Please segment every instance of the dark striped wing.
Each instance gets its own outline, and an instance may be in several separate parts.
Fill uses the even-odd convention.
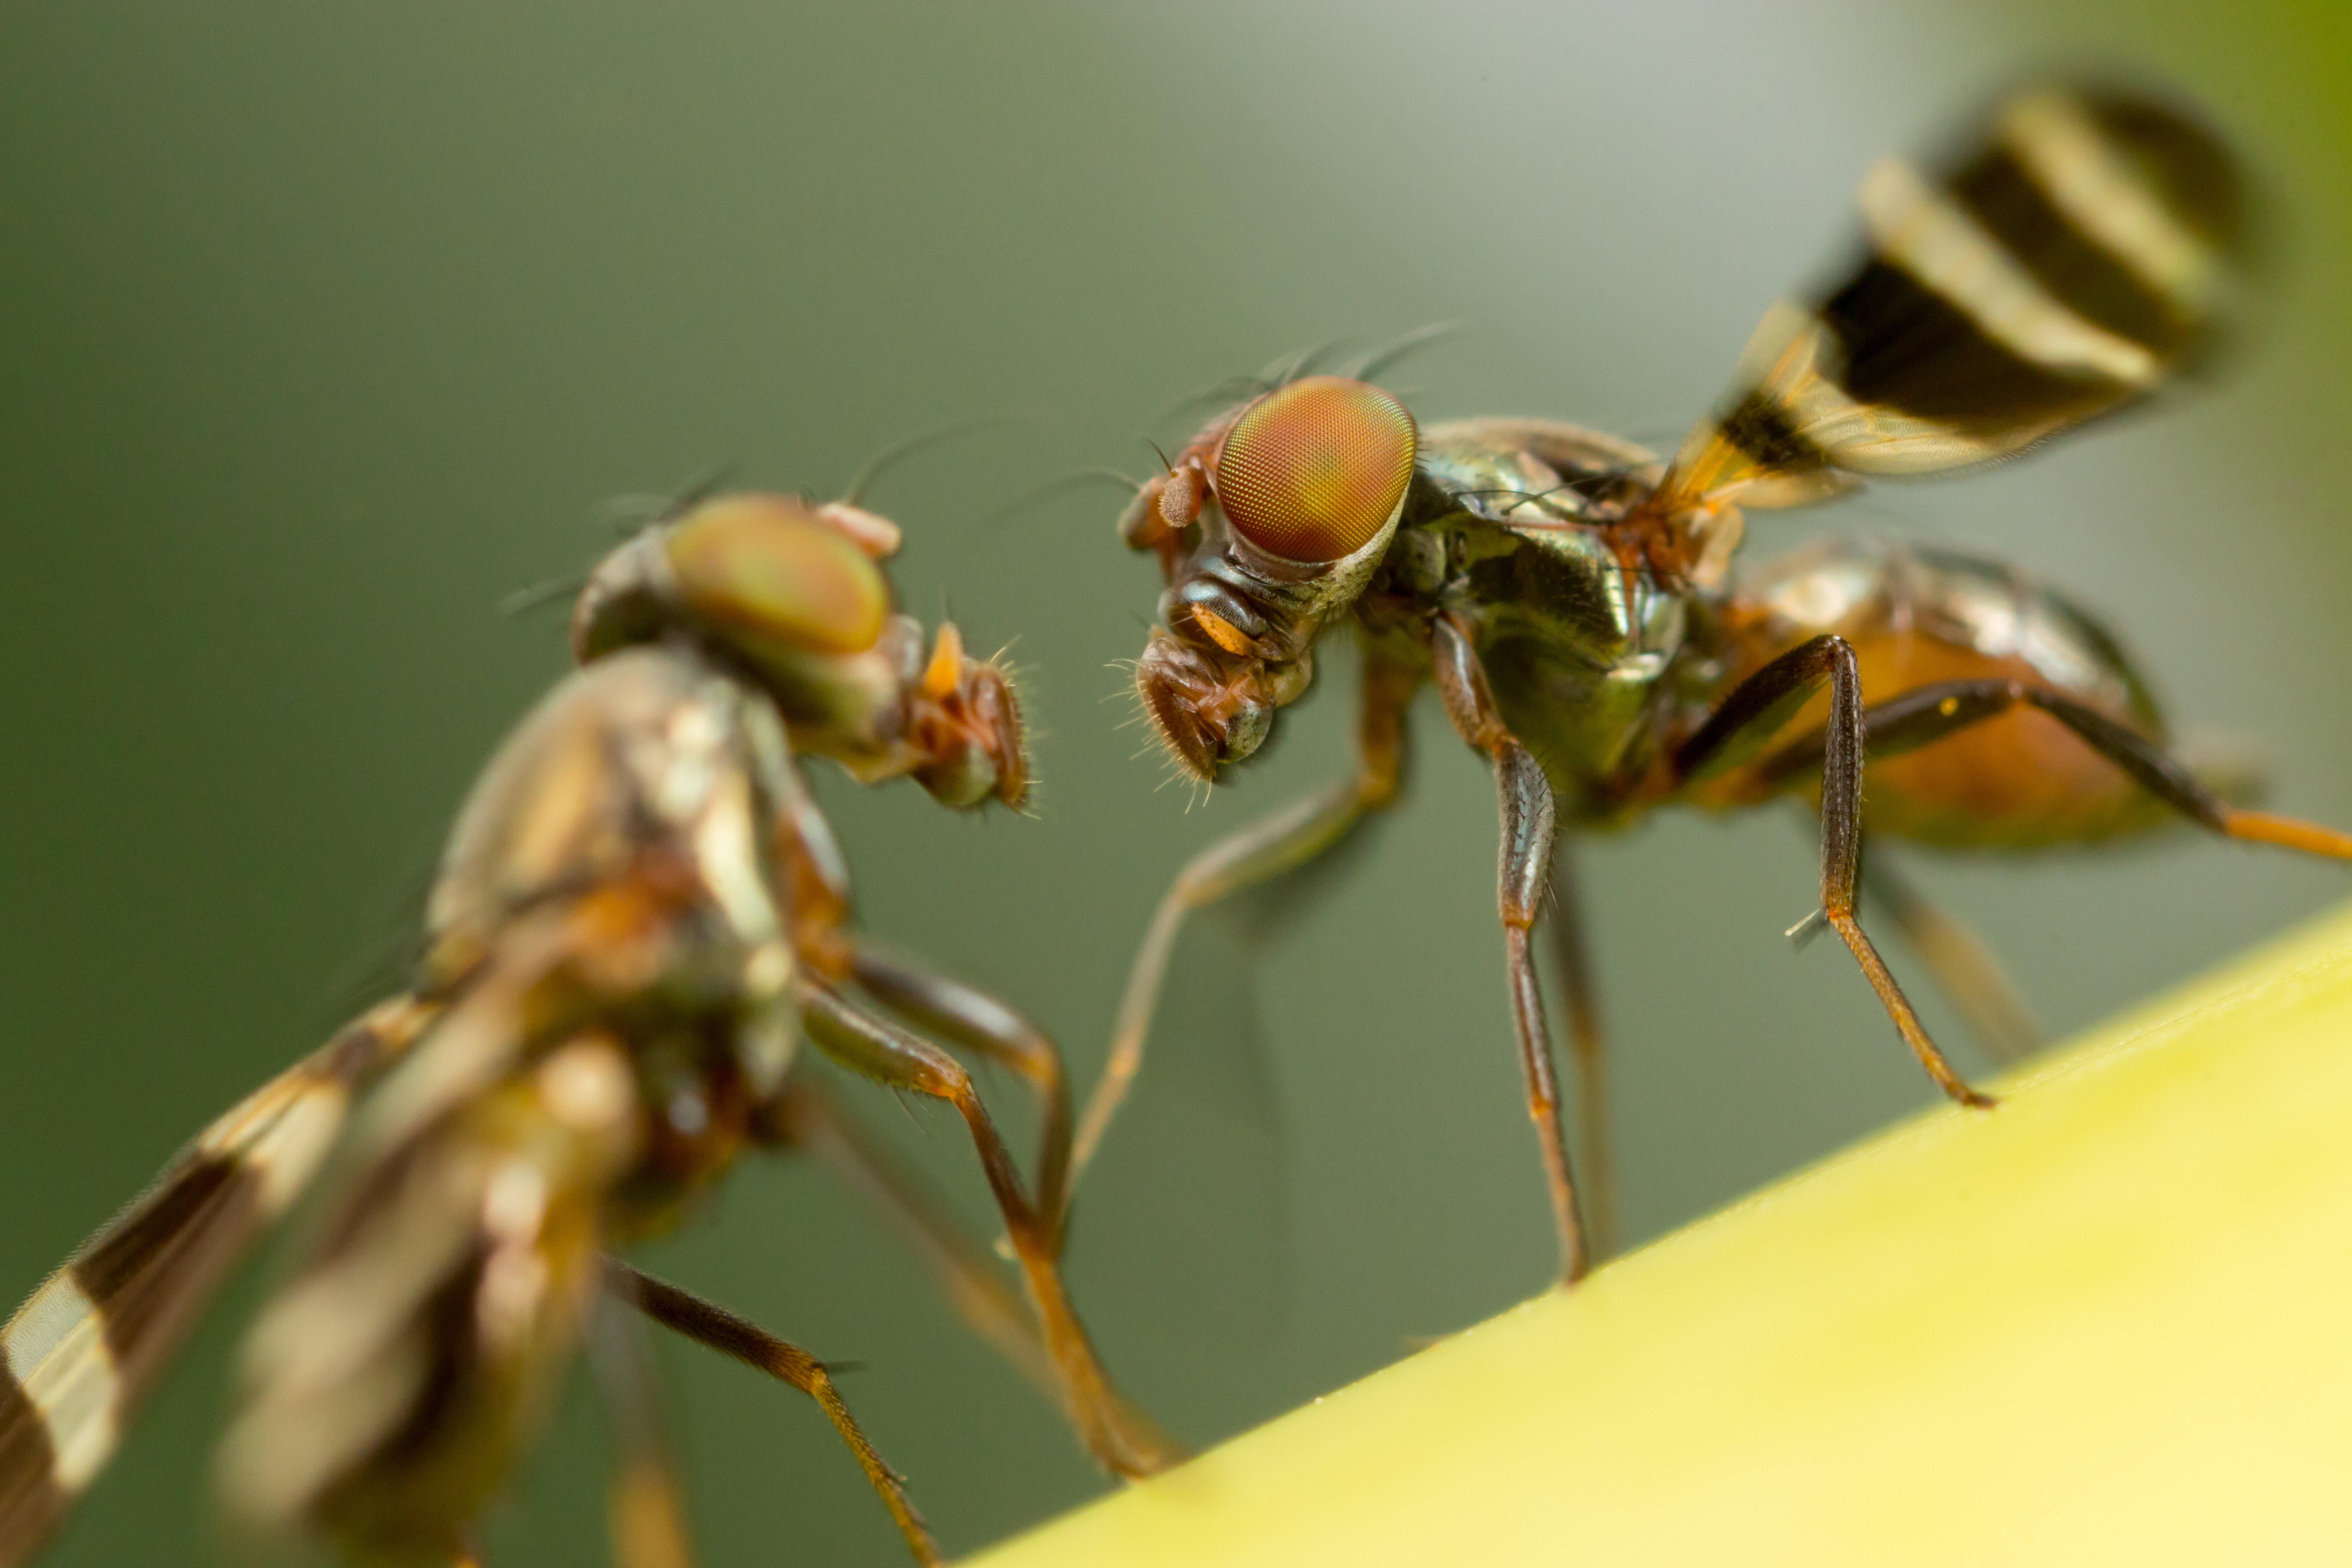
[[[328,1045],[259,1089],[203,1131],[143,1193],[49,1276],[0,1332],[0,1568],[26,1563],[111,1458],[131,1416],[163,1374],[216,1289],[254,1242],[300,1194],[340,1133],[355,1089],[415,1037],[424,1009],[404,998],[380,1006],[341,1031]]]
[[[1810,299],[1776,304],[1751,342],[1726,404],[1685,439],[1659,497],[1667,511],[1727,501],[1763,507],[1800,504],[1848,489],[1854,475],[1934,473],[1997,458],[2158,392],[2210,348],[2251,247],[2251,198],[2229,148],[2187,111],[2143,94],[2113,88],[2047,82],[2012,93],[1943,158],[1925,164],[1890,157],[1869,170],[1858,193],[1866,247],[1857,264]]]

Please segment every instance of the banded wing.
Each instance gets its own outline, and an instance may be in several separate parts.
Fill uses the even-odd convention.
[[[254,1241],[304,1190],[339,1134],[356,1088],[413,1041],[427,1013],[422,1005],[398,997],[354,1021],[318,1051],[257,1089],[203,1131],[146,1190],[49,1276],[0,1332],[0,1568],[27,1562],[111,1458],[131,1416],[157,1383],[215,1290]]]
[[[2252,202],[2237,161],[2215,135],[2181,109],[2125,89],[2045,82],[2014,92],[1941,159],[1925,165],[1890,157],[1869,170],[1858,192],[1866,247],[1858,263],[1811,299],[1775,305],[1750,342],[1724,405],[1687,437],[1654,505],[1669,515],[1728,501],[1757,508],[1801,504],[1850,488],[1853,474],[1931,474],[2000,458],[2158,392],[2209,348],[2251,244]]]

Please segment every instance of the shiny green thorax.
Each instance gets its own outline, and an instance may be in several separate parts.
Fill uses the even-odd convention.
[[[1623,563],[1605,531],[1656,485],[1660,465],[1642,448],[1598,433],[1541,420],[1454,420],[1429,426],[1399,531],[1358,611],[1373,636],[1441,610],[1468,624],[1503,717],[1547,771],[1563,819],[1589,827],[1622,824],[1651,804],[1640,795],[1654,754],[1701,716],[1727,669],[1829,632],[1864,640],[1910,626],[1950,647],[2030,667],[2043,681],[2125,716],[2151,736],[2165,733],[2158,705],[2115,637],[2078,605],[2004,564],[1965,553],[1859,536],[1818,541],[1736,572],[1724,584],[1671,583]]]
[[[1425,430],[1419,468],[1394,543],[1360,610],[1376,632],[1383,624],[1383,599],[1420,614],[1444,609],[1468,624],[1504,717],[1549,773],[1564,816],[1588,824],[1615,816],[1625,785],[1642,771],[1656,731],[1655,711],[1689,643],[1693,613],[1706,599],[1690,585],[1661,584],[1645,570],[1627,570],[1601,531],[1654,486],[1659,467],[1650,455],[1626,442],[1564,425],[1524,420],[1470,420],[1433,425]]]

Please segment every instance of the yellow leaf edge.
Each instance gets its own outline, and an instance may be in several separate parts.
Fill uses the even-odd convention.
[[[2352,1563],[2352,904],[2028,1063],[2002,1085],[1995,1110],[1932,1110],[1607,1266],[1574,1291],[1548,1293],[1221,1446],[1167,1475],[1123,1489],[970,1560],[971,1568],[1297,1568],[1312,1564],[1836,1565]]]

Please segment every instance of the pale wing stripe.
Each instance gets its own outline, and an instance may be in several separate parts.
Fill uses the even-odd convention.
[[[330,1044],[250,1094],[205,1128],[149,1189],[78,1249],[0,1329],[0,1362],[47,1438],[47,1485],[68,1498],[87,1489],[112,1457],[130,1411],[166,1363],[184,1324],[261,1224],[282,1214],[306,1186],[341,1131],[355,1081],[407,1047],[431,1011],[403,997],[376,1008]],[[14,1473],[0,1476],[0,1498],[32,1481]],[[13,1468],[31,1451],[1,1440]],[[0,1542],[0,1563],[15,1562],[19,1542]],[[45,1533],[56,1513],[44,1510],[37,1528]]]
[[[2164,298],[2184,317],[2195,321],[2206,315],[2225,275],[2219,256],[2177,218],[2163,199],[2116,150],[2073,95],[2054,90],[2026,95],[2011,103],[2000,117],[2000,138],[2054,206],[2086,237]]]
[[[1826,452],[1840,467],[1862,472],[1893,475],[1932,472],[1985,460],[2030,443],[2062,421],[2055,419],[1990,437],[1966,433],[1948,424],[1853,399],[1823,371],[1823,363],[1835,364],[1840,351],[1827,329],[1810,310],[1785,300],[1770,309],[1749,350],[1761,368],[1757,385],[1781,408],[1794,430]]]
[[[266,1218],[277,1218],[299,1197],[331,1148],[344,1121],[350,1102],[350,1088],[340,1079],[329,1079],[308,1083],[275,1121],[243,1152],[242,1160],[258,1176],[257,1206]]]
[[[51,1276],[0,1332],[8,1370],[47,1429],[53,1458],[52,1483],[66,1492],[82,1491],[101,1469],[116,1447],[121,1382],[106,1339],[100,1311],[67,1270]]]
[[[2162,377],[2162,364],[2148,350],[2092,324],[2048,293],[1976,219],[1936,190],[1905,160],[1888,157],[1872,167],[1861,184],[1860,204],[1867,230],[1882,258],[1968,314],[1979,331],[2023,361],[2060,374],[2094,374],[2134,390],[2148,390]]]
[[[129,1390],[110,1340],[107,1305],[92,1298],[75,1269],[120,1228],[111,1225],[78,1252],[73,1262],[51,1275],[0,1331],[7,1369],[47,1429],[53,1461],[52,1483],[67,1493],[79,1493],[101,1472],[119,1443]],[[228,1181],[247,1183],[259,1219],[274,1218],[300,1193],[341,1127],[349,1091],[338,1079],[319,1077],[323,1068],[307,1061],[251,1094],[199,1134],[186,1157],[150,1194],[155,1197],[229,1165]],[[145,1211],[143,1201],[124,1216]]]

